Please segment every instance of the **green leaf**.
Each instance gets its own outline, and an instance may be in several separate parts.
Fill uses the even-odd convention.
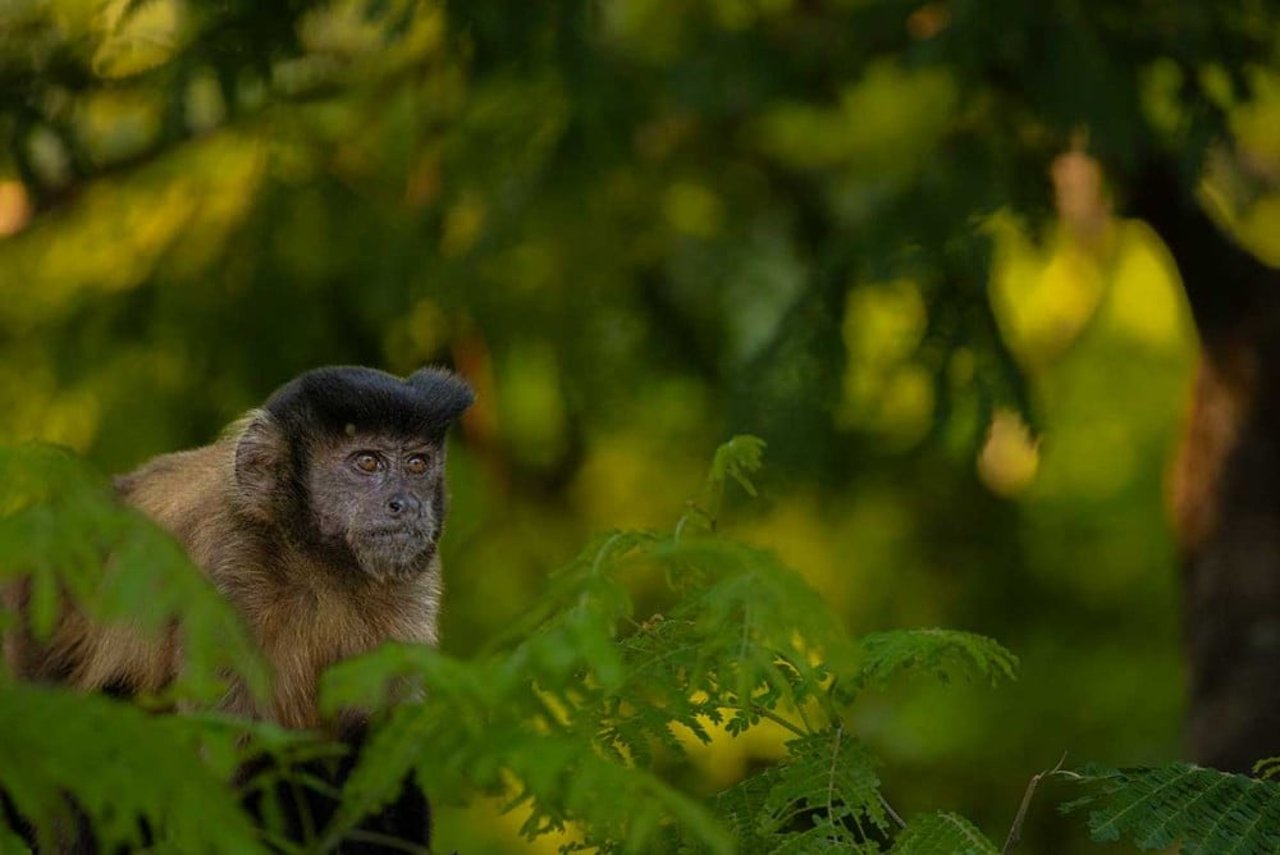
[[[738,483],[749,496],[755,497],[758,493],[750,477],[762,468],[763,452],[766,444],[762,439],[749,435],[738,435],[725,442],[717,449],[705,482],[697,500],[691,503],[691,512],[682,517],[676,529],[678,536],[691,519],[699,519],[713,531],[721,514],[726,487],[730,479]]]
[[[1162,849],[1179,843],[1185,855],[1240,855],[1280,851],[1280,784],[1186,764],[1173,764],[1165,767],[1121,770],[1085,769],[1082,781],[1095,790],[1091,794],[1062,806],[1064,813],[1089,808],[1089,829],[1095,842],[1128,840],[1142,849]]]
[[[812,851],[814,846],[853,851],[879,852],[873,838],[889,829],[887,816],[879,800],[879,779],[875,772],[876,760],[867,748],[841,727],[837,727],[788,742],[788,761],[777,768],[763,806],[770,823],[769,831],[778,837],[774,852]]]
[[[915,817],[895,840],[891,855],[998,855],[999,850],[969,821],[954,813],[941,812]]]
[[[868,635],[858,642],[864,658],[853,683],[856,688],[884,686],[893,679],[913,673],[923,673],[945,682],[960,676],[983,679],[994,685],[1003,679],[1015,679],[1018,663],[1017,658],[1000,644],[983,636],[961,631],[938,629],[896,630]]]
[[[248,817],[241,812],[236,795],[223,778],[206,764],[200,752],[202,741],[211,737],[194,722],[179,716],[151,717],[132,705],[55,688],[6,683],[0,687],[0,788],[9,794],[19,812],[35,823],[42,835],[42,849],[51,847],[50,836],[55,825],[66,822],[67,794],[89,818],[103,850],[141,844],[139,820],[146,820],[159,842],[179,843],[187,851],[246,853],[265,851]],[[233,746],[236,734],[223,737]]]

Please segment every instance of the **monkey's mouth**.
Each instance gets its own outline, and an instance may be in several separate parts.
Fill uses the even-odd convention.
[[[390,527],[368,531],[363,539],[368,548],[373,551],[382,553],[389,559],[410,560],[419,553],[428,549],[431,544],[431,531],[418,527]]]
[[[420,541],[424,543],[428,540],[429,532],[422,528],[407,526],[397,526],[370,530],[366,533],[368,537],[374,540],[411,541]]]
[[[376,577],[391,575],[400,576],[418,569],[429,561],[433,551],[433,532],[424,526],[408,525],[367,529],[353,546],[362,567],[365,571]]]

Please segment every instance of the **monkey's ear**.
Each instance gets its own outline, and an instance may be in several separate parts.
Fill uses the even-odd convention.
[[[271,520],[279,505],[289,458],[288,442],[282,430],[265,411],[256,411],[246,418],[238,436],[235,452],[235,477],[238,501],[243,509],[252,515],[264,520]]]
[[[419,370],[406,378],[406,382],[420,392],[426,400],[434,416],[447,426],[457,419],[474,402],[474,393],[470,385],[462,378],[450,371],[440,368],[427,367]]]

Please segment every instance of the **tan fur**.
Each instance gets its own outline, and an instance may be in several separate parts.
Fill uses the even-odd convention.
[[[344,658],[368,651],[388,640],[434,643],[442,580],[438,557],[424,573],[408,578],[377,579],[358,573],[340,579],[328,568],[316,567],[287,544],[273,543],[269,553],[255,537],[247,536],[245,511],[238,506],[234,464],[236,444],[248,418],[235,424],[221,440],[203,448],[160,456],[118,482],[124,498],[178,538],[198,565],[239,612],[274,671],[274,697],[269,709],[256,706],[243,685],[233,685],[220,707],[226,712],[272,720],[289,727],[314,727],[323,724],[316,709],[315,688],[323,669]],[[52,641],[35,656],[28,646],[6,643],[6,655],[19,672],[35,678],[58,678],[88,691],[115,683],[146,692],[159,689],[173,679],[181,662],[177,635],[172,631],[163,643],[149,642],[130,626],[95,627],[80,614],[66,614]],[[7,596],[25,598],[23,591],[11,591]]]

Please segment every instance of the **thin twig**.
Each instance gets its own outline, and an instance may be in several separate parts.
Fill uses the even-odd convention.
[[[753,704],[746,706],[738,706],[733,708],[763,717],[778,724],[799,737],[808,737],[810,733],[779,715],[760,705]]]
[[[1027,786],[1019,808],[1013,822],[1002,851],[1002,855],[1009,855],[1020,841],[1022,828],[1034,794],[1041,780],[1048,777],[1061,776],[1079,780],[1080,775],[1062,768],[1068,755],[1065,751],[1061,758],[1054,767],[1032,776]]]
[[[906,828],[906,823],[898,813],[893,808],[882,793],[877,792],[877,796],[880,802],[881,806],[901,830]]]
[[[802,723],[805,730],[812,733],[814,729],[804,709],[805,702],[802,700],[795,700],[794,707]]]

